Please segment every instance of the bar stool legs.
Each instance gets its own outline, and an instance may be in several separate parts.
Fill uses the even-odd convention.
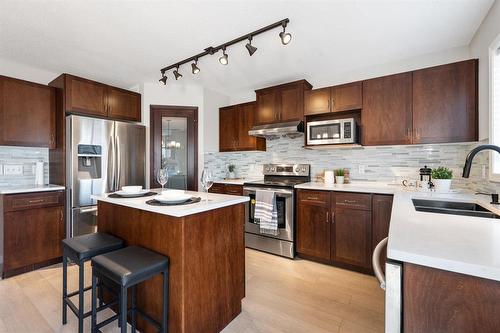
[[[163,311],[161,332],[167,333],[168,331],[168,308],[169,286],[169,273],[168,269],[164,271],[163,270],[162,276],[163,274]]]
[[[68,260],[66,256],[63,256],[63,284],[62,305],[62,321],[63,325],[67,324],[67,304],[66,300],[67,294],[67,266]]]

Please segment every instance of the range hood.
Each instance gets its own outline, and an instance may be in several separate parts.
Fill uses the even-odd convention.
[[[280,137],[285,137],[296,138],[302,136],[304,130],[304,126],[303,121],[290,121],[292,122],[287,122],[270,124],[255,126],[248,132],[251,136],[262,137],[271,140],[276,139]]]

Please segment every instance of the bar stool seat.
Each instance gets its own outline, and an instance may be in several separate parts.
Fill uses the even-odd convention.
[[[126,332],[127,326],[127,315],[129,311],[131,312],[132,328],[132,332],[135,332],[136,314],[142,315],[147,321],[155,326],[159,332],[167,333],[168,297],[168,280],[169,258],[154,252],[138,246],[130,246],[125,248],[97,256],[92,257],[92,332],[95,332],[115,319],[119,319],[119,323],[121,327],[121,332]],[[136,308],[136,285],[158,274],[163,274],[163,313],[161,323],[156,321],[148,315]],[[120,306],[119,315],[114,316],[98,324],[96,322],[96,276],[102,276],[120,286]],[[127,289],[132,287],[132,306],[130,310],[128,308],[127,299]]]
[[[91,311],[84,313],[84,292],[90,290],[92,286],[84,287],[84,266],[85,262],[90,260],[92,257],[122,248],[124,246],[122,240],[116,237],[103,233],[93,233],[62,240],[63,252],[63,288],[62,303],[63,307],[62,316],[62,321],[63,325],[67,323],[67,310],[68,306],[74,312],[78,319],[78,332],[83,333],[83,319],[91,315]],[[68,258],[79,266],[79,285],[78,290],[70,293],[67,292],[67,272]],[[77,295],[79,296],[79,303],[78,307],[72,302],[70,298]],[[103,306],[102,301],[99,305]],[[99,287],[102,287],[102,282]]]

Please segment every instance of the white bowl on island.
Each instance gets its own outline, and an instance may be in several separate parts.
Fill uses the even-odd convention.
[[[184,202],[188,200],[192,197],[190,194],[186,194],[185,191],[181,190],[164,190],[166,191],[162,191],[159,195],[155,197],[155,201],[156,200],[163,203],[179,203]]]
[[[138,193],[140,193],[141,192],[143,187],[141,186],[123,186],[122,189],[123,192],[131,194]]]

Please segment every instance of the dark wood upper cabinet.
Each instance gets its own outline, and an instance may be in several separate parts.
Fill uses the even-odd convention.
[[[134,121],[141,121],[141,95],[135,92],[128,91],[123,89],[108,86],[107,91],[108,118],[119,119]]]
[[[302,120],[304,115],[304,92],[311,89],[312,87],[305,79],[297,81],[258,90],[256,90],[257,105],[256,124],[265,124],[290,121],[295,120]]]
[[[331,94],[331,87],[324,88],[311,90],[306,91],[304,95],[304,115],[309,115],[322,114],[330,112]]]
[[[338,112],[362,109],[363,105],[362,92],[362,82],[355,82],[353,83],[346,84],[330,87],[305,91],[304,115],[309,115],[322,114],[332,112]]]
[[[247,133],[255,124],[255,118],[256,114],[255,101],[241,104],[219,108],[219,151],[237,151],[266,150],[265,139],[251,136]]]
[[[65,113],[71,113],[119,120],[141,122],[141,95],[138,93],[107,85],[94,81],[67,74],[63,74],[49,84],[63,90],[63,106]]]
[[[103,84],[85,79],[69,75],[66,75],[64,80],[65,84],[65,92],[66,112],[82,113],[88,115],[92,115],[104,117],[108,115],[106,100],[106,93],[107,87]]]
[[[0,145],[10,145],[55,148],[55,89],[51,87],[26,81],[0,76]]]
[[[360,109],[363,107],[362,90],[362,82],[355,82],[331,87],[331,111],[334,112],[346,111]]]
[[[238,129],[239,121],[238,106],[231,106],[227,107],[219,108],[219,151],[232,151],[236,150],[238,142]]]
[[[419,70],[413,72],[413,143],[438,143],[476,141],[478,139],[477,76],[478,61],[475,59]]]
[[[298,193],[297,232],[297,252],[304,255],[314,257],[326,261],[330,261],[331,225],[330,220],[331,216],[330,207],[330,192],[300,190]]]
[[[363,82],[363,109],[361,113],[361,143],[368,146],[373,145],[411,144],[412,114],[412,73],[404,73],[367,80]]]

